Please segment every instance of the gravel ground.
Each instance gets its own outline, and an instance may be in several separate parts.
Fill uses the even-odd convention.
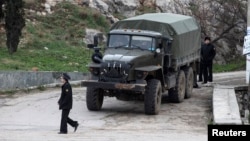
[[[105,97],[103,107],[101,111],[95,112],[88,111],[86,107],[86,98],[85,100],[86,89],[82,87],[73,87],[73,97],[74,101],[70,116],[73,119],[78,121],[80,125],[77,131],[73,132],[73,128],[68,126],[69,133],[66,135],[60,135],[56,133],[59,131],[61,111],[58,108],[57,101],[60,95],[60,88],[50,88],[43,91],[32,90],[28,93],[19,93],[11,96],[1,95],[0,98],[0,141],[60,141],[66,140],[75,141],[81,140],[96,141],[121,141],[126,140],[147,141],[151,141],[155,140],[160,141],[184,141],[207,141],[207,124],[211,123],[212,111],[212,97],[213,87],[209,86],[203,86],[199,83],[201,88],[193,90],[193,94],[191,98],[185,100],[181,103],[169,103],[167,94],[164,94],[160,112],[159,115],[149,116],[144,114],[144,106],[143,101],[120,101],[115,98]],[[245,71],[240,72],[222,73],[214,74],[214,85],[241,85],[245,84]]]

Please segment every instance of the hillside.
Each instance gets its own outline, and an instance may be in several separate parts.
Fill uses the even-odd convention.
[[[137,1],[133,0],[129,1],[125,0],[118,0],[114,1],[110,0],[68,0],[72,3],[62,0],[25,0],[25,11],[26,25],[23,30],[20,44],[16,53],[10,56],[8,53],[5,43],[5,33],[0,20],[0,70],[27,70],[37,69],[41,71],[72,71],[87,72],[86,64],[90,61],[91,50],[86,49],[86,39],[90,40],[87,34],[87,29],[93,29],[106,33],[111,25],[113,23],[120,19],[140,14],[151,12],[164,12],[185,13],[190,14],[189,8],[193,8],[198,5],[190,5],[193,7],[184,7],[180,0],[171,0],[167,1],[163,0],[143,0]],[[246,23],[239,19],[239,24],[229,33],[221,36],[227,38],[218,40],[216,44],[218,51],[215,60],[214,70],[218,72],[240,70],[244,70],[246,65],[245,57],[241,55],[241,47],[243,36],[242,28]],[[208,29],[214,29],[208,34],[216,35],[217,31],[220,31],[218,37],[225,32],[217,29],[224,29],[218,23],[218,28],[208,26]],[[204,33],[207,30],[203,29]],[[210,21],[210,19],[205,20]]]
[[[26,3],[25,7],[26,9],[26,25],[24,29],[23,29],[21,41],[17,52],[11,56],[8,53],[5,43],[5,37],[3,32],[0,33],[1,35],[0,42],[1,40],[0,49],[0,62],[1,60],[0,70],[31,70],[37,68],[41,71],[86,71],[86,65],[90,58],[91,52],[87,49],[83,39],[85,36],[85,27],[97,29],[103,32],[107,31],[110,25],[106,20],[99,12],[87,7],[83,8],[83,7],[66,2],[58,3],[53,9],[53,13],[45,16],[38,12],[41,8],[38,2],[33,3]]]

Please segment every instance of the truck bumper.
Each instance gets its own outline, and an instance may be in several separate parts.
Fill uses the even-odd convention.
[[[123,90],[128,90],[135,91],[144,92],[145,90],[145,88],[146,84],[125,84],[121,83],[109,82],[100,82],[96,80],[84,80],[81,82],[81,86],[86,87],[95,87],[104,89]]]

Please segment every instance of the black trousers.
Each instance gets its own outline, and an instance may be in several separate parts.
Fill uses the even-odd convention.
[[[203,69],[204,83],[207,83],[207,81],[212,82],[213,81],[212,66],[213,62],[211,61],[205,61],[207,62],[203,62]]]
[[[77,125],[77,121],[73,121],[73,120],[69,118],[70,109],[63,109],[62,112],[61,119],[60,132],[67,133],[67,123],[68,123],[73,127],[75,127]]]
[[[203,81],[203,64],[204,66],[203,62],[200,62],[199,71],[199,79],[198,77],[199,81]]]

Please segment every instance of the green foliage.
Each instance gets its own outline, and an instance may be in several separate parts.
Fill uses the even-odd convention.
[[[114,17],[119,18],[117,19],[122,20],[126,18],[123,14],[122,16],[122,13],[113,13]]]
[[[213,125],[214,123],[213,119],[209,119],[207,124],[209,125]]]
[[[94,10],[90,8],[77,6],[72,4],[68,2],[63,2],[52,8],[54,13],[46,16],[38,16],[35,12],[31,12],[26,14],[27,23],[23,31],[23,34],[19,49],[16,53],[11,56],[7,54],[6,50],[0,46],[0,70],[32,70],[33,67],[37,67],[39,71],[75,71],[86,72],[87,70],[86,65],[90,62],[92,51],[88,50],[83,40],[85,33],[85,28],[94,28],[105,32],[109,29],[110,25],[101,14]]]
[[[41,3],[45,3],[47,1],[45,0],[23,0],[24,2],[24,8],[29,9],[35,9],[41,11],[43,8],[41,4]]]
[[[213,72],[227,72],[232,71],[245,70],[246,68],[246,58],[243,56],[239,57],[237,57],[239,58],[228,63],[223,65],[215,64],[214,64],[213,68]]]
[[[15,94],[16,92],[16,90],[9,90],[7,91],[0,91],[0,96],[1,94],[11,96]]]
[[[66,45],[64,41],[51,42],[41,43],[37,38],[36,40],[33,44],[38,43],[35,47],[37,48],[36,49],[31,48],[27,49],[20,49],[16,54],[11,56],[5,54],[8,52],[2,48],[0,48],[1,61],[2,65],[0,66],[0,70],[30,70],[34,67],[36,67],[41,71],[86,71],[86,66],[85,66],[88,62],[90,57],[89,56],[87,51],[83,48],[69,47],[71,46]],[[44,50],[46,49],[40,47],[39,45],[46,45],[47,49],[49,50]]]
[[[45,91],[46,89],[46,87],[42,86],[38,86],[38,88],[37,89],[41,91]]]
[[[7,42],[6,42],[8,49],[9,53],[11,54],[17,51],[18,46],[20,39],[22,29],[25,25],[24,14],[23,5],[23,1],[21,0],[9,0],[7,1],[6,2],[5,19],[5,26],[7,38]]]

